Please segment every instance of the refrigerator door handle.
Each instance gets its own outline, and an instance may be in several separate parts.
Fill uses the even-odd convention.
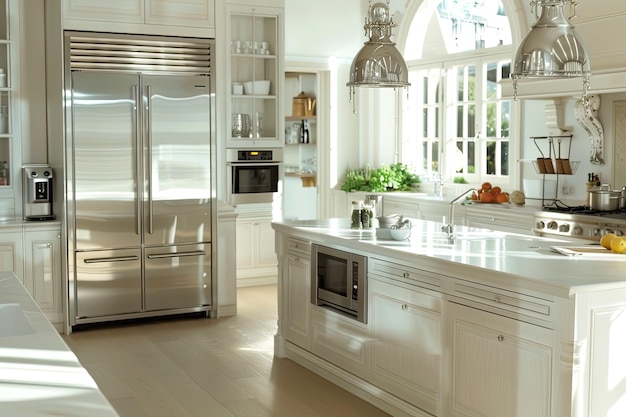
[[[139,260],[139,256],[117,256],[119,257],[114,257],[94,258],[84,259],[84,263],[90,264],[91,263],[115,262],[126,261],[134,261]]]
[[[145,111],[146,123],[146,130],[147,152],[148,157],[146,161],[147,167],[147,176],[148,185],[147,183],[148,205],[148,233],[153,234],[153,213],[152,178],[152,133],[151,129],[152,125],[152,120],[151,109],[152,101],[151,86],[147,84],[146,89],[147,98]]]
[[[139,116],[139,112],[141,107],[140,85],[136,85],[132,88],[134,89],[135,107],[134,115],[135,135],[135,144],[137,145],[141,132],[141,128]],[[140,181],[135,181],[135,218],[136,234],[140,236],[141,230],[140,231],[141,214],[141,209],[139,200],[140,190]],[[135,170],[137,179],[141,178],[138,174],[140,173],[141,159],[141,153],[139,147],[137,147],[135,154],[135,162],[136,166]]]
[[[159,254],[151,254],[146,257],[149,259],[172,258],[175,257],[196,256],[201,256],[206,255],[206,251],[192,251],[188,252],[167,253]]]

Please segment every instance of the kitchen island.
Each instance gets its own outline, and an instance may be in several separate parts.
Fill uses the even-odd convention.
[[[279,263],[279,318],[274,353],[280,357],[288,357],[391,414],[410,416],[516,416],[589,417],[626,415],[626,316],[626,256],[608,252],[570,257],[552,251],[551,246],[571,246],[566,241],[460,226],[456,227],[454,240],[441,231],[441,223],[413,219],[411,239],[404,241],[378,240],[374,230],[351,230],[348,218],[310,221],[274,222]],[[311,253],[312,242],[367,257],[367,323],[362,323],[334,310],[312,304]]]
[[[81,365],[77,358],[64,342],[13,272],[0,272],[0,415],[13,417],[66,416],[114,417],[118,415],[98,388],[94,380]]]

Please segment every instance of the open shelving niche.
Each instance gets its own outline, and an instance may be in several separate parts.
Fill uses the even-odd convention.
[[[315,100],[318,94],[318,74],[314,72],[293,72],[287,71],[285,75],[285,93],[284,98],[285,108],[284,159],[285,195],[298,195],[298,199],[285,199],[284,204],[285,218],[297,218],[303,220],[317,217],[317,170],[318,166],[317,155],[318,136],[317,121],[317,114],[315,110],[309,115],[294,114],[292,106],[293,98],[302,93]],[[303,123],[307,125],[309,130],[308,141],[302,142],[299,133]]]
[[[559,177],[562,175],[574,175],[580,165],[580,161],[571,161],[569,158],[571,154],[571,148],[573,136],[571,133],[567,135],[559,135],[537,136],[530,137],[539,151],[539,155],[532,163],[536,173],[542,175],[542,190],[541,204],[543,208],[554,206],[564,205],[559,199]],[[555,188],[554,198],[546,198],[546,175],[555,175]],[[547,152],[544,153],[539,143],[545,140]],[[566,157],[562,157],[563,146],[565,143]]]

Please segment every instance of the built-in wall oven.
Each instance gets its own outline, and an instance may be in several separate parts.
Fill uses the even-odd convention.
[[[227,149],[227,191],[231,204],[262,203],[271,203],[280,190],[282,171],[283,153],[282,149],[259,149],[255,150],[243,149]]]
[[[367,269],[367,257],[357,254],[336,249],[312,243],[311,301],[314,305],[323,306],[345,314],[362,323],[367,323],[367,289],[366,285]]]

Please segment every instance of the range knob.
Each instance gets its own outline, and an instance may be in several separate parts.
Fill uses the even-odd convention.
[[[573,235],[579,236],[583,234],[583,229],[580,225],[576,225],[573,229],[572,231]]]
[[[623,236],[624,234],[624,232],[620,229],[618,229],[614,232],[616,236]]]
[[[545,228],[545,222],[540,220],[536,222],[536,227],[537,229],[541,229]]]
[[[613,233],[613,230],[609,229],[604,229],[601,233],[602,236],[604,236],[604,235]]]
[[[569,232],[570,228],[570,225],[566,223],[559,226],[559,231],[563,233],[565,233]]]
[[[556,230],[558,229],[558,225],[557,222],[553,221],[550,221],[547,226],[549,230]]]

